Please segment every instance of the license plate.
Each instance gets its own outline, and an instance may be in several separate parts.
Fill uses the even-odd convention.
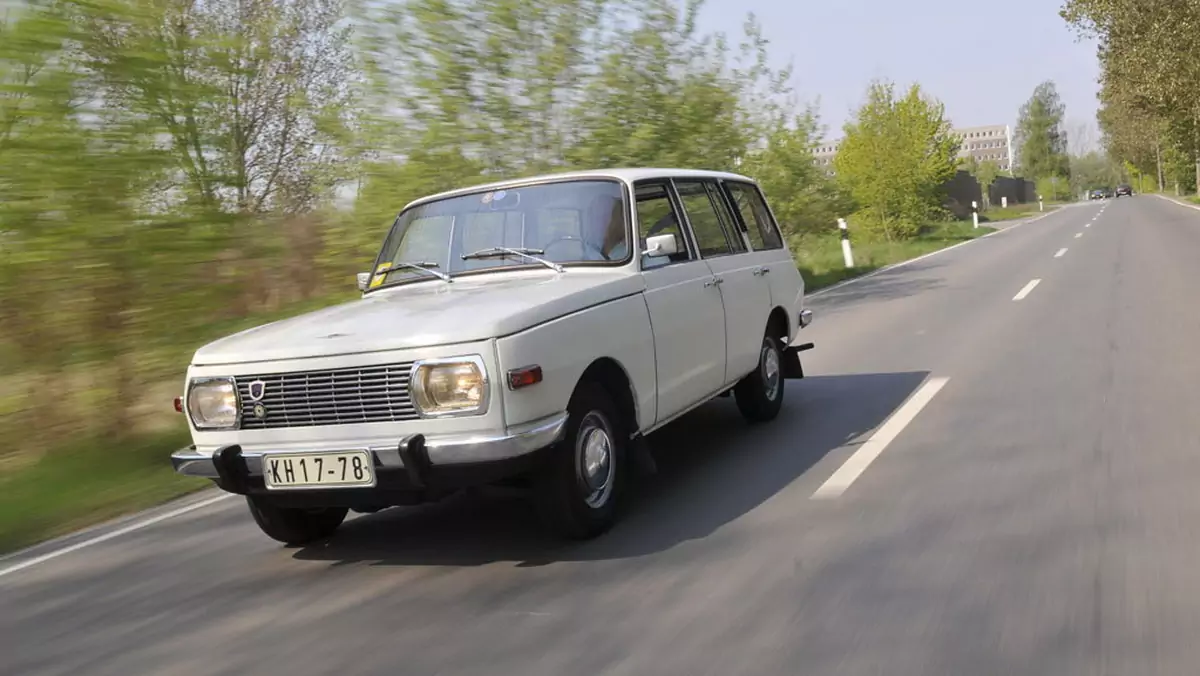
[[[269,453],[262,456],[264,481],[267,489],[336,488],[374,486],[376,481],[372,457],[367,450],[291,453]]]

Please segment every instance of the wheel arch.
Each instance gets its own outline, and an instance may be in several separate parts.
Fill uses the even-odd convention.
[[[774,307],[769,315],[766,329],[769,335],[779,338],[792,338],[792,325],[787,312],[784,308],[780,306]]]
[[[630,434],[636,433],[641,427],[640,414],[633,382],[623,365],[615,359],[607,356],[595,359],[584,371],[574,389],[577,391],[581,383],[590,382],[598,383],[608,392],[621,415],[626,419],[626,424],[631,428],[625,431]]]

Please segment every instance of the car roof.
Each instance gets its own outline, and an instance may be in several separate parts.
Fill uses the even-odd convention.
[[[703,170],[670,168],[614,168],[554,173],[476,185],[425,196],[411,202],[403,208],[406,210],[419,204],[450,197],[494,190],[513,188],[541,183],[578,179],[613,179],[629,182],[659,178],[721,179],[753,183],[758,184],[755,180],[746,176],[727,172]]]

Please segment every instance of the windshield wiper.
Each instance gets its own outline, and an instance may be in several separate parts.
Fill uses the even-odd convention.
[[[385,279],[387,275],[393,272],[401,270],[413,270],[423,272],[436,277],[447,282],[453,282],[451,276],[445,273],[432,269],[440,266],[438,263],[430,261],[397,261],[392,263],[392,267],[380,273]]]
[[[558,272],[564,272],[564,267],[552,261],[538,257],[545,253],[543,249],[527,248],[492,247],[461,255],[462,260],[480,259],[498,257],[516,256],[537,262]]]

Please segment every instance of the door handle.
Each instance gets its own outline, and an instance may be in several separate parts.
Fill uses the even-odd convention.
[[[763,276],[769,273],[770,269],[765,267],[761,267],[754,270],[753,274],[756,276]]]

